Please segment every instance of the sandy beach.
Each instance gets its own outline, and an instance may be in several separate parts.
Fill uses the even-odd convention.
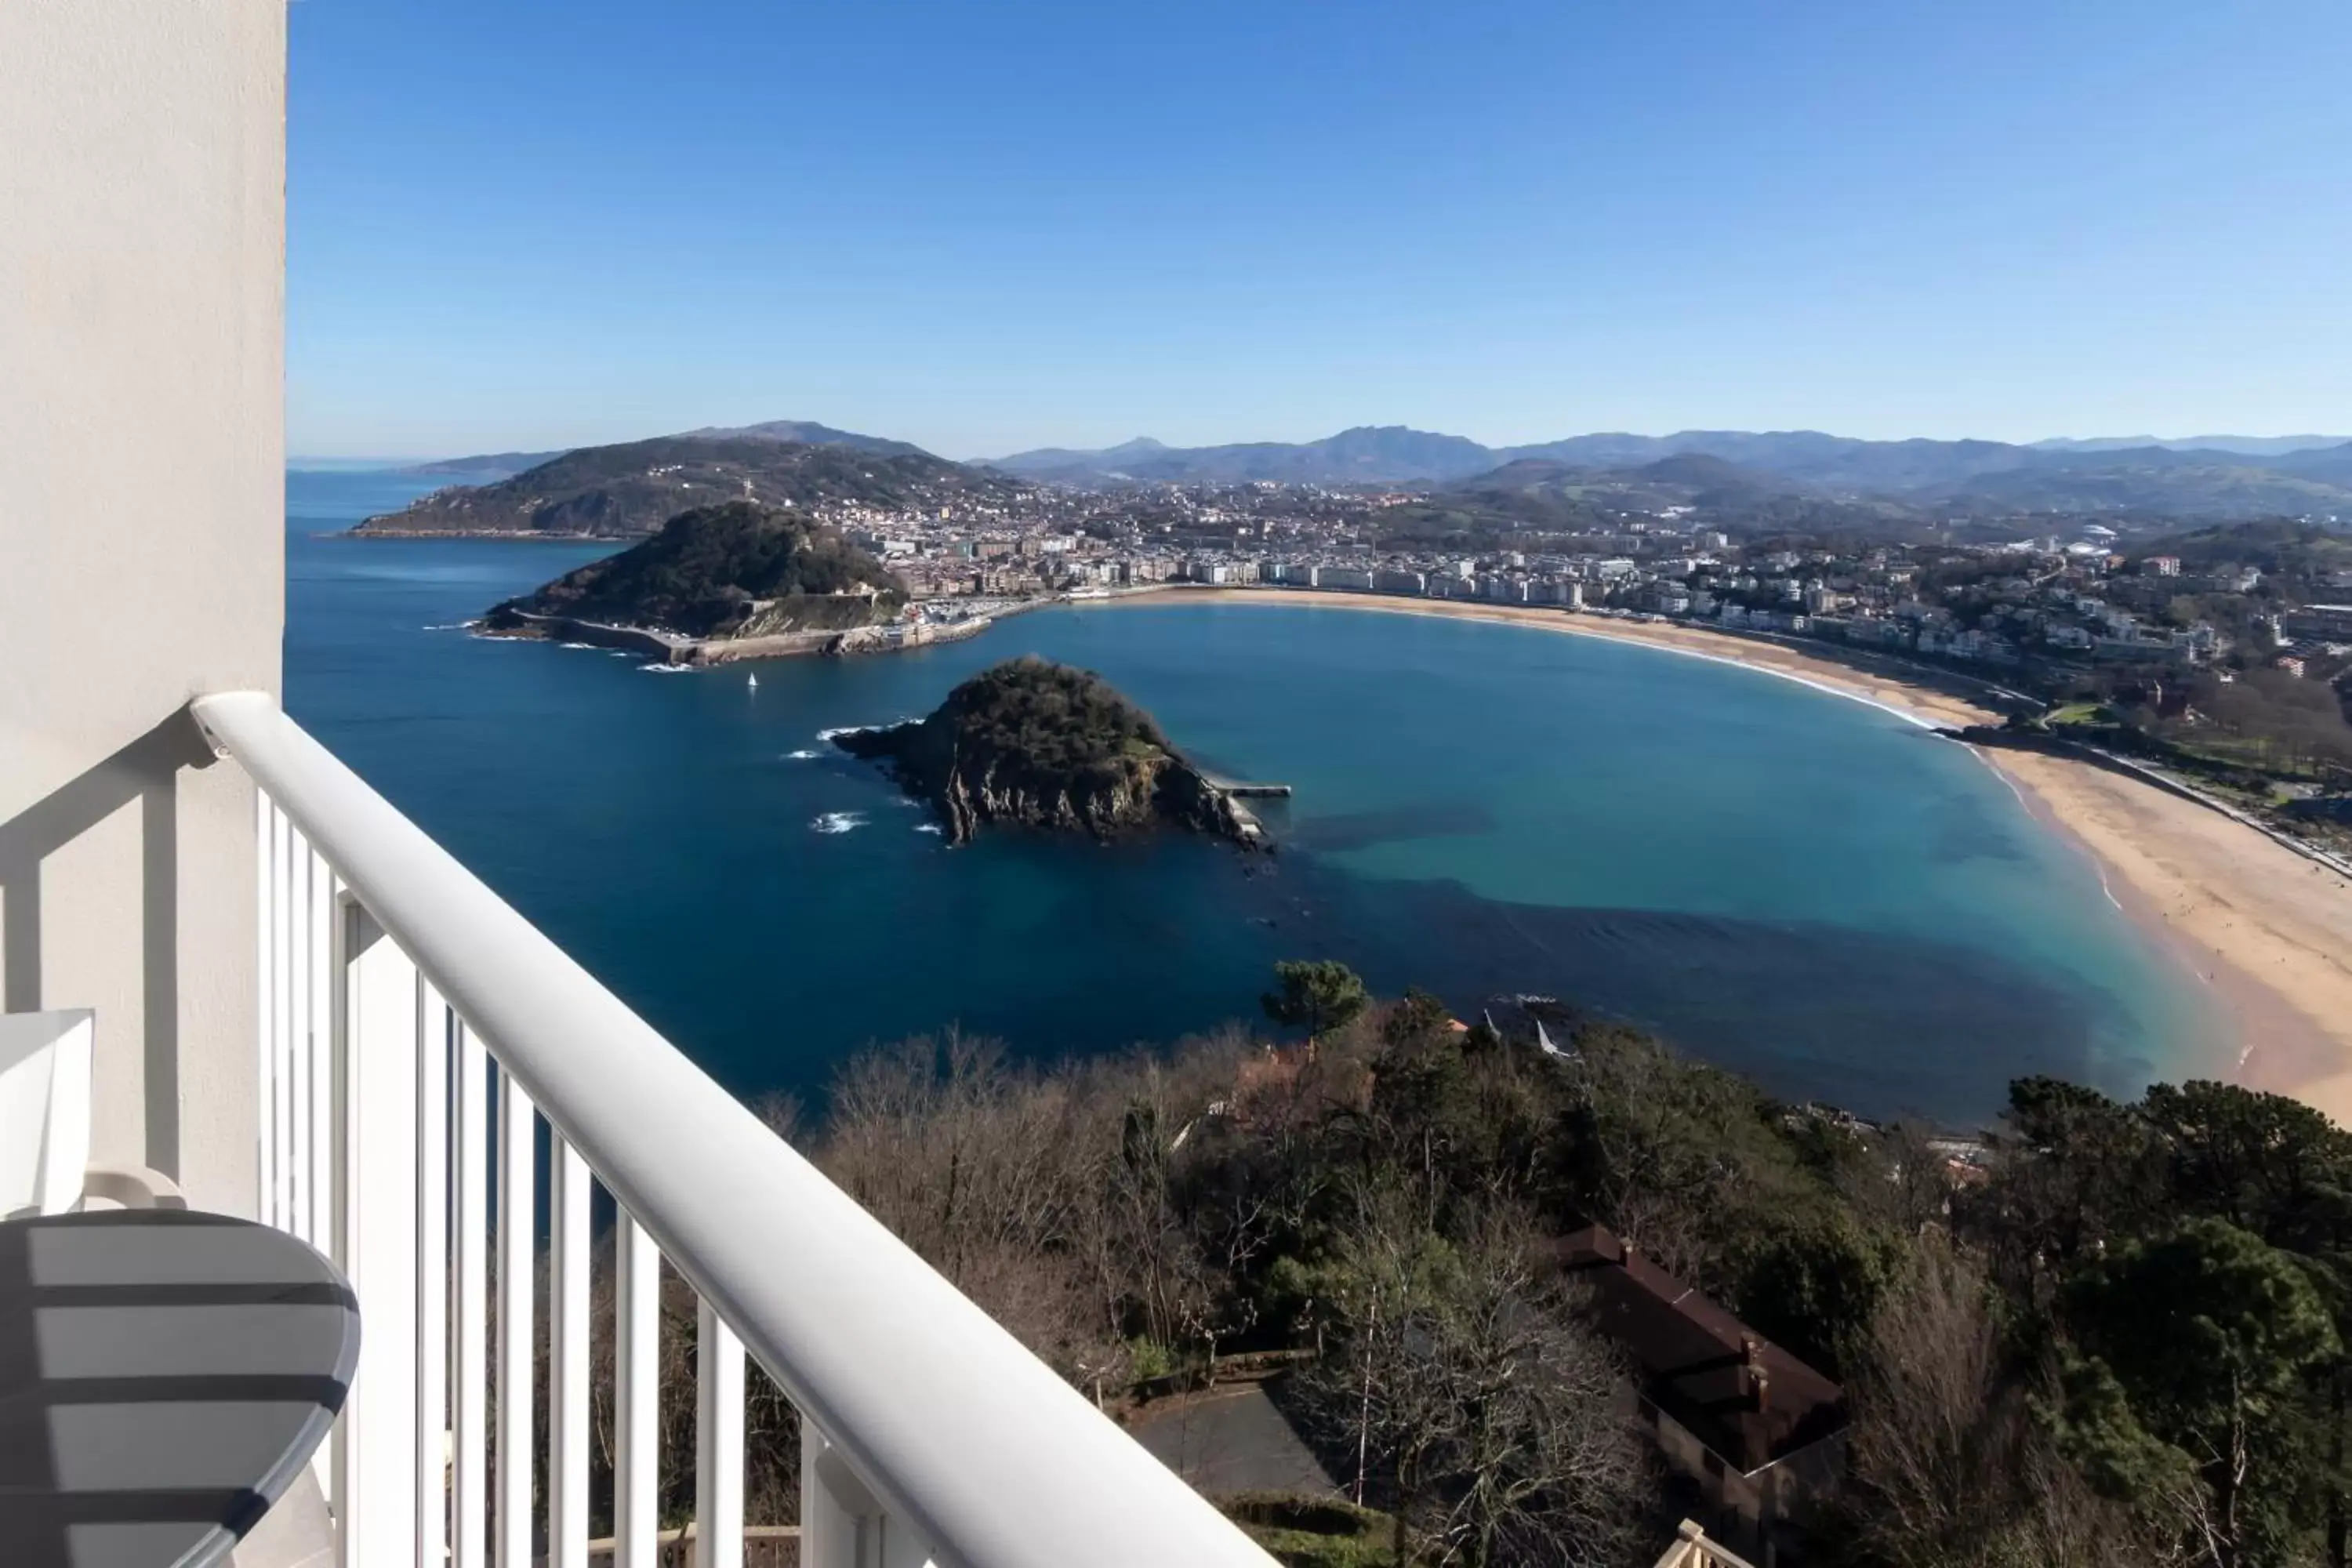
[[[2029,811],[2078,844],[2098,865],[2114,901],[2207,989],[2226,1035],[2195,1073],[2296,1096],[2344,1125],[2352,1126],[2352,882],[2219,813],[2100,767],[2030,752],[1984,750],[1978,753],[2015,786]],[[1997,720],[1994,711],[1961,695],[1787,647],[1685,626],[1569,615],[1551,608],[1247,588],[1180,589],[1088,602],[1089,606],[1197,602],[1249,603],[1489,620],[1662,647],[1763,669],[1869,700],[1931,723],[1958,725]]]

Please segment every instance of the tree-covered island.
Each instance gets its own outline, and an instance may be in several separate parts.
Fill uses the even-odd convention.
[[[1000,664],[959,685],[931,715],[919,722],[836,734],[834,742],[852,754],[884,763],[907,791],[938,808],[951,843],[967,843],[982,823],[1002,823],[1090,835],[1104,841],[1173,824],[1257,848],[1265,843],[1261,826],[1179,752],[1152,719],[1098,676],[1031,656]]]

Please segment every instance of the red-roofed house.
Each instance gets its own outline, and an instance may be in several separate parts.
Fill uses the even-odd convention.
[[[1834,1491],[1844,1472],[1847,1410],[1843,1389],[1596,1224],[1562,1237],[1555,1248],[1566,1271],[1591,1292],[1590,1310],[1597,1327],[1624,1350],[1634,1363],[1640,1385],[1639,1415],[1671,1465],[1697,1482],[1710,1514],[1703,1521],[1707,1533],[1756,1554],[1765,1568],[1780,1558],[1780,1528],[1807,1499]]]

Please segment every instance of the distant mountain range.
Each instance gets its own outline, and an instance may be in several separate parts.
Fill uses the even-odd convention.
[[[2210,450],[2258,456],[2273,456],[2322,447],[2339,446],[2352,440],[2352,437],[2302,435],[2265,437],[2232,436],[2202,436],[2166,439],[2148,436],[2086,438],[2050,438],[2030,444],[2037,449],[2076,451],[2110,451],[2137,447],[2159,447],[2176,450]]]
[[[992,466],[1024,477],[1061,483],[1284,481],[1287,482],[1527,489],[1510,477],[1516,464],[1556,464],[1542,480],[1556,486],[1570,470],[1620,485],[1630,471],[1681,458],[1711,458],[1738,471],[1714,474],[1706,489],[1796,495],[1846,503],[1892,502],[1927,511],[2107,511],[2222,517],[2352,512],[2352,441],[2318,437],[2203,438],[2200,441],[2066,440],[2029,446],[1981,440],[1864,440],[1813,432],[1685,431],[1659,437],[1610,432],[1509,447],[1489,447],[1464,437],[1394,426],[1362,426],[1317,441],[1176,448],[1143,437],[1100,452],[1052,447],[996,459]]]
[[[1097,452],[1049,447],[992,460],[989,466],[1030,478],[1080,484],[1113,477],[1145,481],[1342,483],[1378,484],[1460,478],[1492,469],[1517,454],[1486,447],[1467,438],[1395,426],[1359,426],[1310,443],[1252,443],[1191,448],[1173,448],[1145,437]]]
[[[511,452],[478,454],[412,465],[396,470],[404,475],[422,477],[446,476],[472,482],[519,473],[565,454],[562,449],[537,452]]]
[[[747,499],[775,506],[834,500],[923,507],[977,493],[1003,500],[1024,482],[1099,489],[1147,483],[1265,481],[1431,490],[1422,512],[1431,527],[1562,525],[1602,519],[1618,510],[1683,506],[1786,526],[2049,512],[2209,520],[2317,515],[2352,518],[2352,443],[2326,437],[2061,439],[2026,445],[1979,440],[1865,440],[1815,432],[1685,431],[1660,437],[1606,432],[1506,448],[1403,426],[1358,426],[1318,441],[1174,447],[1144,437],[1105,449],[1042,448],[978,464],[953,464],[908,443],[789,419],[552,454],[509,452],[448,459],[406,470],[457,481],[401,512],[368,521],[364,531],[649,533],[676,511],[717,500]]]
[[[900,456],[930,457],[924,449],[908,442],[845,431],[811,421],[778,420],[735,427],[703,427],[684,433],[688,437],[753,439],[821,446],[834,446]]]

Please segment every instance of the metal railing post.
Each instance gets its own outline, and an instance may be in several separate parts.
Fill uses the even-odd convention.
[[[625,1211],[618,1221],[616,1241],[616,1387],[615,1395],[614,1568],[657,1568],[659,1310],[660,1253],[652,1239]]]
[[[415,1563],[419,1444],[416,1427],[418,1258],[415,1212],[420,983],[415,965],[363,910],[354,905],[344,909],[342,1077],[349,1087],[342,1128],[341,1216],[338,1261],[362,1302],[362,1331],[357,1368],[341,1415],[337,1452],[340,1541],[343,1562],[358,1568]]]
[[[665,1255],[726,1331],[709,1334],[714,1390],[730,1376],[727,1341],[737,1338],[821,1437],[812,1499],[861,1492],[857,1510],[817,1509],[815,1564],[840,1544],[858,1568],[912,1568],[938,1551],[960,1568],[1062,1568],[1116,1545],[1124,1568],[1267,1568],[1265,1553],[439,846],[286,717],[267,693],[234,691],[195,699],[195,721],[259,785],[259,977],[264,1005],[256,1060],[263,1156],[257,1207],[273,1224],[317,1228],[324,1201],[360,1296],[366,1349],[331,1472],[348,1547],[416,1563],[436,1435],[422,1367],[435,1353],[418,1307],[427,1257],[450,1256],[451,1568],[489,1568],[487,1475],[488,1058],[577,1156],[619,1206],[618,1568],[652,1568],[656,1522],[659,1269]],[[298,1107],[294,1037],[318,988],[295,982],[299,922],[315,918],[319,868],[368,931],[329,972],[337,997],[329,1098],[341,1159],[331,1195],[319,1184],[320,1061],[308,1060],[307,1107]],[[456,1019],[448,1237],[437,1247],[420,1215],[432,1190],[416,1161],[436,1158],[423,1101],[434,1098],[418,1059],[420,975]],[[578,1426],[585,1373],[566,1371],[549,1398],[562,1410],[550,1467],[551,1547],[579,1552]],[[556,1364],[576,1367],[585,1226],[561,1226]],[[524,1220],[509,1216],[502,1252],[512,1296],[501,1341],[504,1376],[525,1362]],[[517,1560],[530,1441],[504,1431],[502,1556]],[[741,1458],[732,1397],[713,1406],[708,1450]],[[719,1553],[727,1483],[716,1473],[711,1554]],[[286,882],[298,846],[311,880],[299,901]],[[378,1437],[380,1418],[405,1433],[388,1453]],[[308,1173],[295,1122],[308,1110]]]
[[[551,1139],[551,1230],[548,1534],[550,1568],[587,1568],[589,1515],[590,1345],[591,1277],[590,1205],[592,1179],[584,1159],[558,1135]]]
[[[741,1343],[707,1300],[698,1302],[697,1334],[697,1538],[693,1568],[743,1568],[744,1403],[745,1392],[744,1357]]]

